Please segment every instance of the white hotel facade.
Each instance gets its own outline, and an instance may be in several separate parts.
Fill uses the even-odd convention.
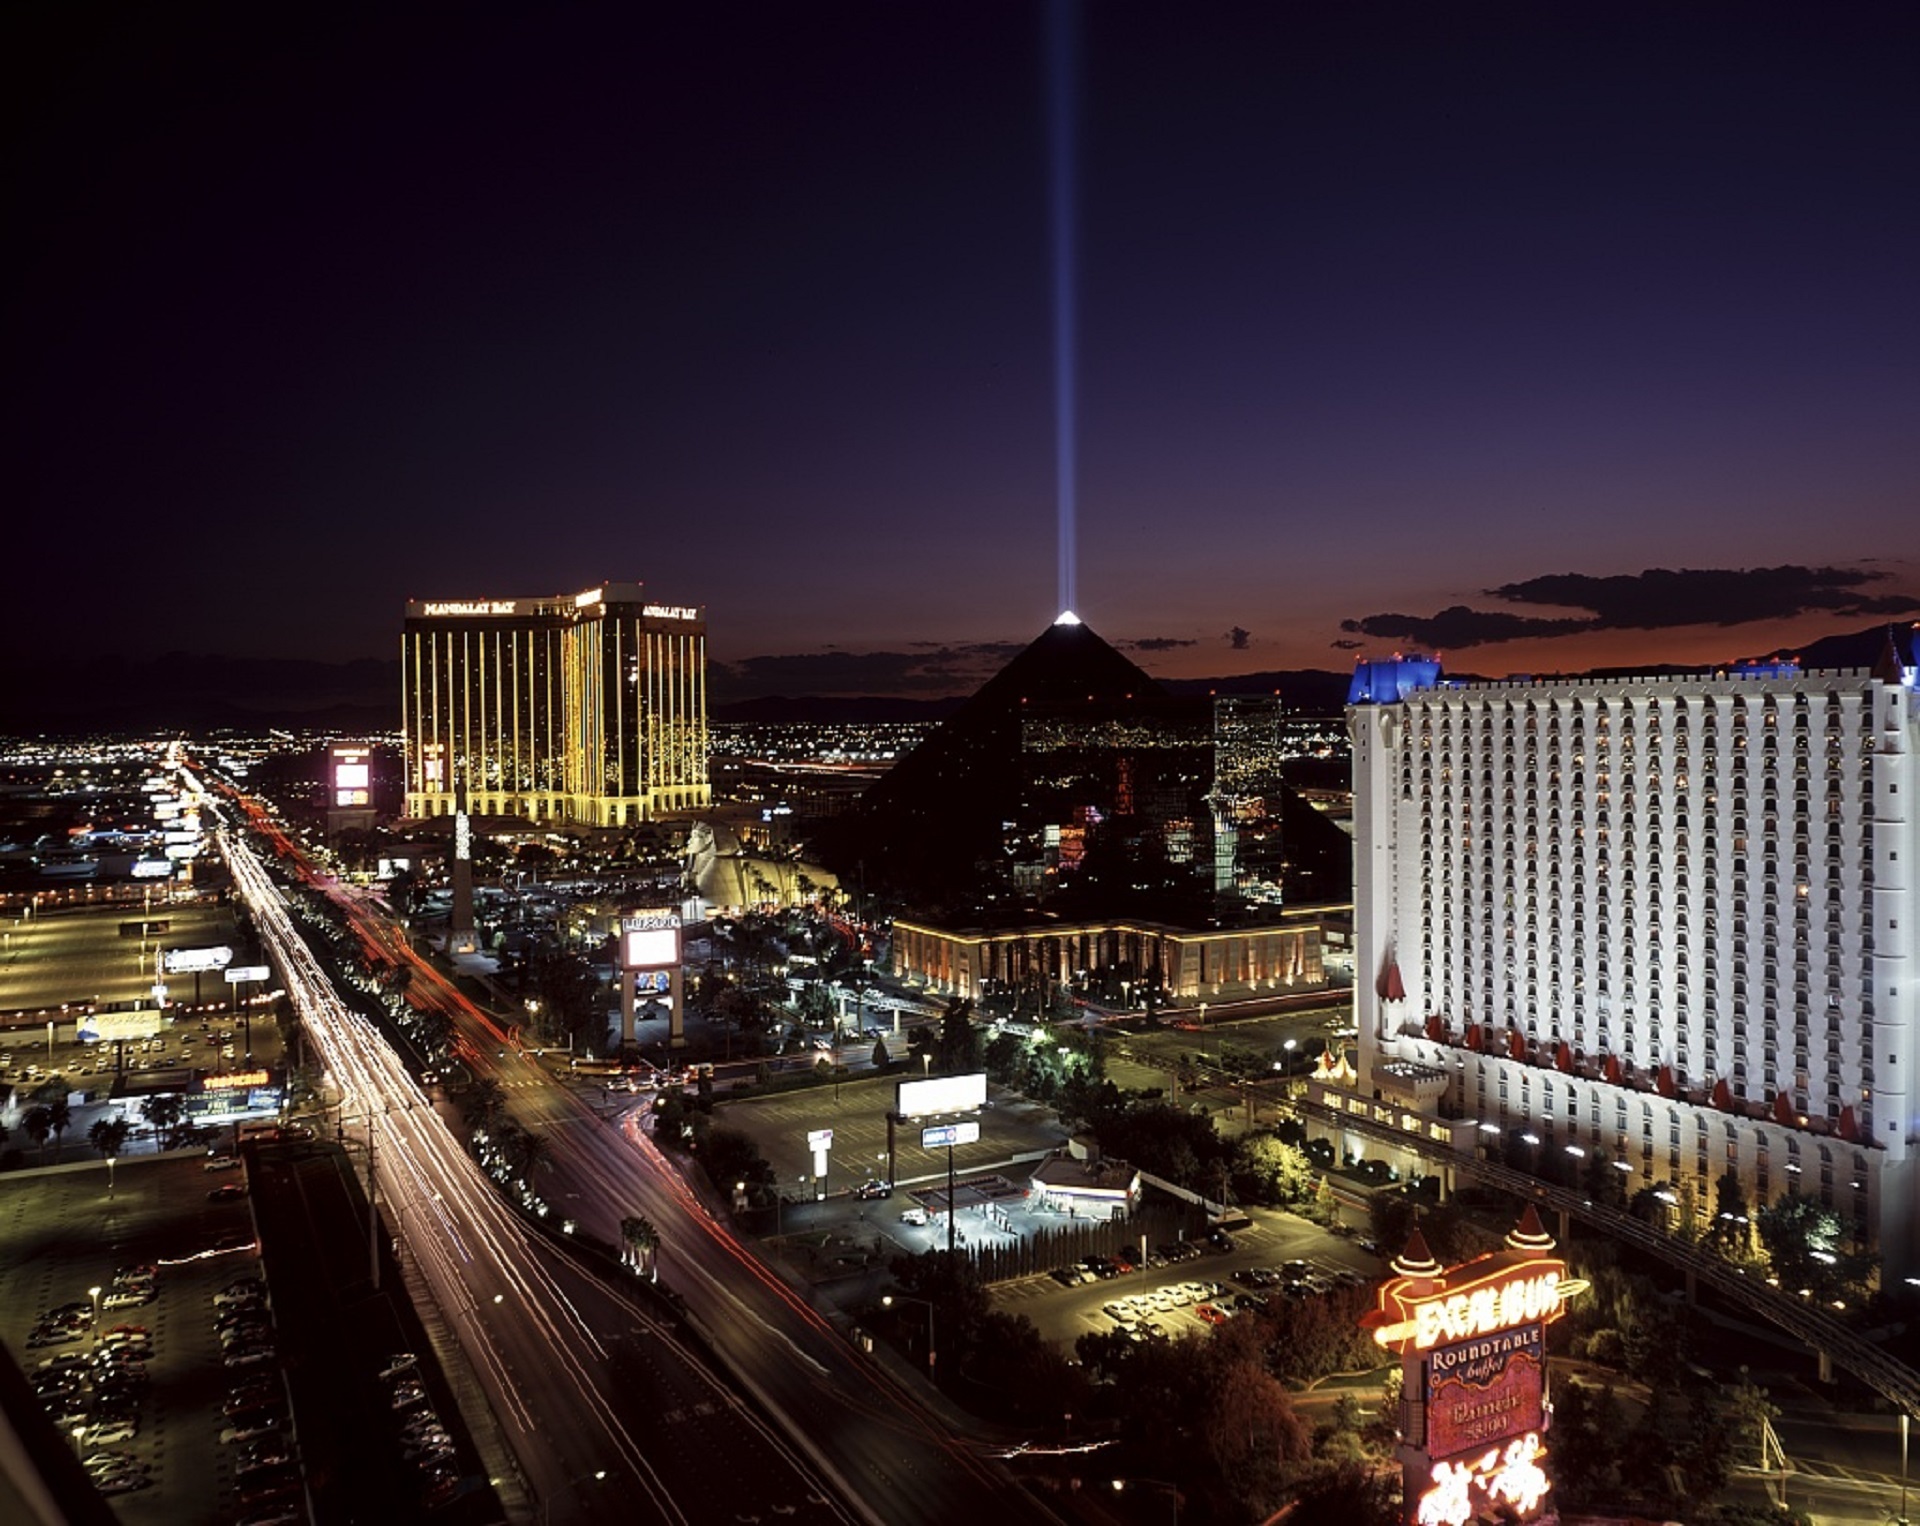
[[[1755,1206],[1794,1191],[1832,1206],[1859,1246],[1877,1248],[1890,1275],[1916,1270],[1914,1197],[1920,1033],[1916,1033],[1916,742],[1914,671],[1900,669],[1890,649],[1876,669],[1817,672],[1779,666],[1684,677],[1450,684],[1428,660],[1363,665],[1349,712],[1354,774],[1357,1081],[1345,1102],[1468,1149],[1495,1150],[1518,1133],[1543,1149],[1601,1153],[1624,1166],[1627,1190],[1668,1189],[1705,1219],[1729,1165]]]

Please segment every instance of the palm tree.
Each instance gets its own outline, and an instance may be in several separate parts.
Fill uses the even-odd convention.
[[[140,1105],[141,1116],[152,1129],[157,1149],[161,1148],[160,1137],[163,1130],[167,1132],[167,1148],[172,1147],[174,1133],[184,1116],[184,1100],[176,1093],[161,1093],[147,1097]]]
[[[49,1126],[55,1141],[55,1154],[57,1158],[64,1133],[71,1125],[72,1121],[70,1105],[65,1095],[61,1094],[51,1099],[47,1106],[49,1117]]]
[[[639,1274],[657,1280],[656,1257],[660,1242],[658,1232],[650,1220],[642,1216],[628,1216],[621,1221],[621,1236],[624,1249],[623,1260]]]
[[[22,1119],[22,1124],[29,1139],[41,1148],[44,1161],[46,1143],[51,1133],[51,1116],[49,1108],[44,1105],[35,1105],[27,1110]]]
[[[496,1079],[490,1076],[482,1076],[474,1081],[467,1091],[466,1108],[470,1121],[479,1127],[492,1128],[505,1110],[504,1090]]]
[[[93,1147],[103,1158],[118,1156],[122,1151],[132,1126],[130,1121],[121,1114],[110,1119],[104,1118],[96,1119],[89,1129],[88,1138]]]

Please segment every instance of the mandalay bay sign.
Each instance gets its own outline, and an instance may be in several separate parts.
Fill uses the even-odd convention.
[[[1490,1511],[1523,1521],[1542,1514],[1551,1485],[1545,1439],[1549,1421],[1544,1329],[1585,1284],[1571,1280],[1531,1206],[1500,1251],[1448,1269],[1438,1265],[1416,1229],[1366,1321],[1377,1343],[1402,1356],[1401,1453],[1407,1526],[1460,1526]]]

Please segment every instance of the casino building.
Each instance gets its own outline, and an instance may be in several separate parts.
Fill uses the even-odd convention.
[[[1920,920],[1911,882],[1920,849],[1915,678],[1891,642],[1875,667],[1811,672],[1776,662],[1688,676],[1453,683],[1425,658],[1362,665],[1349,699],[1354,778],[1357,1083],[1327,1089],[1326,1101],[1531,1169],[1603,1157],[1633,1193],[1647,1187],[1705,1220],[1729,1167],[1754,1207],[1795,1192],[1833,1208],[1856,1248],[1878,1250],[1888,1273],[1913,1271]]]
[[[401,641],[403,725],[406,749],[406,811],[409,816],[450,815],[463,784],[471,813],[613,828],[710,805],[704,610],[649,602],[638,583],[610,583],[572,596],[408,602]]]

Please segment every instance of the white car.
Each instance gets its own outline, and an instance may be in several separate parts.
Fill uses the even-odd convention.
[[[105,1444],[133,1440],[138,1434],[137,1422],[122,1418],[102,1422],[86,1429],[86,1438],[90,1443]]]

